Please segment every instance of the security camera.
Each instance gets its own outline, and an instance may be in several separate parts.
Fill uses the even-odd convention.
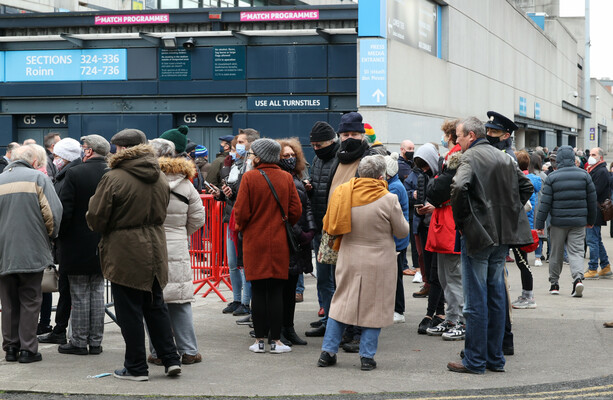
[[[183,43],[183,47],[187,50],[191,50],[195,48],[196,42],[197,41],[193,38],[190,38]]]
[[[578,97],[578,93],[577,91],[573,91],[572,94],[573,97],[576,98]]]

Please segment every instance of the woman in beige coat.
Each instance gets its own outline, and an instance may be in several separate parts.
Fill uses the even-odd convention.
[[[387,191],[386,172],[386,164],[383,156],[377,155],[363,158],[358,167],[359,178],[353,178],[348,182],[338,187],[331,196],[324,222],[324,230],[332,235],[341,235],[338,260],[336,266],[336,290],[333,297],[318,365],[324,367],[335,364],[338,350],[343,332],[348,324],[362,327],[360,346],[361,370],[371,370],[377,367],[374,358],[376,352],[380,328],[393,324],[393,315],[397,274],[395,243],[393,237],[404,238],[409,234],[409,225],[404,217],[397,197]]]

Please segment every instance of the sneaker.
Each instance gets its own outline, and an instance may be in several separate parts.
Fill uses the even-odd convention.
[[[259,341],[255,343],[249,347],[249,350],[255,353],[264,353],[265,351],[265,344],[264,340],[259,340]]]
[[[115,370],[113,376],[116,378],[125,380],[138,381],[147,381],[149,380],[148,375],[142,375],[136,376],[129,373],[126,368],[121,369]]]
[[[508,254],[505,259],[505,261],[508,263],[512,263],[516,261],[512,258],[512,256],[511,258]]]
[[[424,317],[418,326],[418,334],[425,334],[427,333],[427,329],[440,324],[445,321],[440,318],[436,316],[432,318]]]
[[[420,270],[417,270],[412,281],[414,283],[422,283],[422,275]]]
[[[236,322],[237,325],[248,325],[252,323],[252,317],[250,313],[249,315],[243,318],[237,319]]]
[[[251,314],[249,305],[241,304],[240,304],[238,308],[231,314],[234,316],[242,316]]]
[[[534,298],[527,298],[519,295],[518,299],[511,303],[512,308],[517,309],[534,309],[536,308],[536,304],[534,300]]]
[[[271,347],[270,352],[274,354],[278,354],[290,352],[292,351],[291,347],[288,346],[282,343],[280,344],[276,342],[274,342],[269,346]]]
[[[360,358],[361,362],[361,370],[364,371],[369,371],[373,370],[377,367],[377,363],[376,362],[373,358],[362,357]]]
[[[352,339],[352,340],[342,345],[342,349],[346,352],[351,353],[358,353],[359,351],[360,343],[360,339]]]
[[[413,293],[412,296],[415,298],[424,298],[428,296],[429,292],[429,286],[423,285],[420,289],[419,291]]]
[[[325,313],[325,311],[323,307],[320,307],[319,311],[318,312],[318,317],[324,317]]]
[[[165,368],[165,375],[171,377],[177,376],[177,375],[181,374],[182,370],[180,365],[171,365]]]
[[[613,271],[612,273],[610,265],[608,265],[604,268],[601,268],[601,271],[598,272],[599,277],[604,278],[611,278],[613,275]]]
[[[202,361],[202,357],[200,353],[195,354],[197,355],[193,355],[183,354],[181,360],[181,364],[185,365],[185,364],[189,365],[190,364],[200,363]]]
[[[435,326],[430,327],[426,329],[426,333],[430,336],[440,336],[445,333],[449,331],[455,327],[455,324],[450,321],[446,320],[441,323]]]
[[[600,275],[598,274],[597,270],[593,270],[589,269],[584,275],[584,279],[588,280],[588,279],[592,280],[599,279]]]
[[[393,322],[396,323],[405,323],[406,320],[404,315],[396,312],[394,312]]]
[[[580,278],[578,278],[574,281],[573,285],[573,289],[571,295],[571,297],[582,297],[583,289],[584,291],[584,286]]]
[[[442,334],[442,336],[443,340],[450,341],[464,340],[465,338],[465,333],[466,329],[464,324],[458,324],[456,327],[447,332]]]
[[[552,295],[559,295],[559,285],[557,284],[553,284],[550,286],[549,293]]]
[[[537,258],[535,261],[535,267],[542,266],[542,262],[540,258]]]
[[[224,314],[230,314],[234,312],[241,304],[242,303],[238,301],[234,301],[230,303],[222,310],[223,315]]]
[[[319,367],[326,367],[331,366],[336,364],[337,360],[336,354],[330,355],[331,354],[325,351],[322,351],[317,363]]]

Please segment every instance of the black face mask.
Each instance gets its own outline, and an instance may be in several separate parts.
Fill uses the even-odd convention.
[[[489,143],[500,150],[504,150],[507,146],[507,142],[512,138],[509,138],[505,140],[500,140],[500,137],[498,137],[486,136]]]
[[[295,156],[287,159],[281,159],[278,164],[282,169],[290,173],[294,171],[296,167],[296,160]]]
[[[342,142],[340,147],[340,151],[343,151],[350,152],[358,150],[362,145],[362,140],[360,139],[348,138]]]
[[[334,143],[330,145],[322,148],[316,149],[314,151],[318,158],[324,161],[326,161],[334,157],[336,151],[336,147]]]
[[[406,151],[404,154],[404,156],[405,160],[409,161],[413,161],[414,151]]]

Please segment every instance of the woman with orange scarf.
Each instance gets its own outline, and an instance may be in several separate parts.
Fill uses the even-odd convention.
[[[353,178],[348,182],[339,186],[332,194],[323,223],[324,230],[331,235],[342,235],[334,245],[340,250],[336,267],[336,290],[332,299],[329,316],[318,365],[324,367],[334,365],[343,332],[347,325],[362,326],[362,332],[359,350],[362,370],[371,370],[377,367],[374,358],[377,348],[378,338],[381,328],[392,324],[395,297],[396,275],[396,254],[393,236],[400,238],[406,237],[409,233],[409,224],[405,219],[396,195],[391,194],[387,189],[385,160],[382,155],[364,157],[358,167],[359,178]]]

